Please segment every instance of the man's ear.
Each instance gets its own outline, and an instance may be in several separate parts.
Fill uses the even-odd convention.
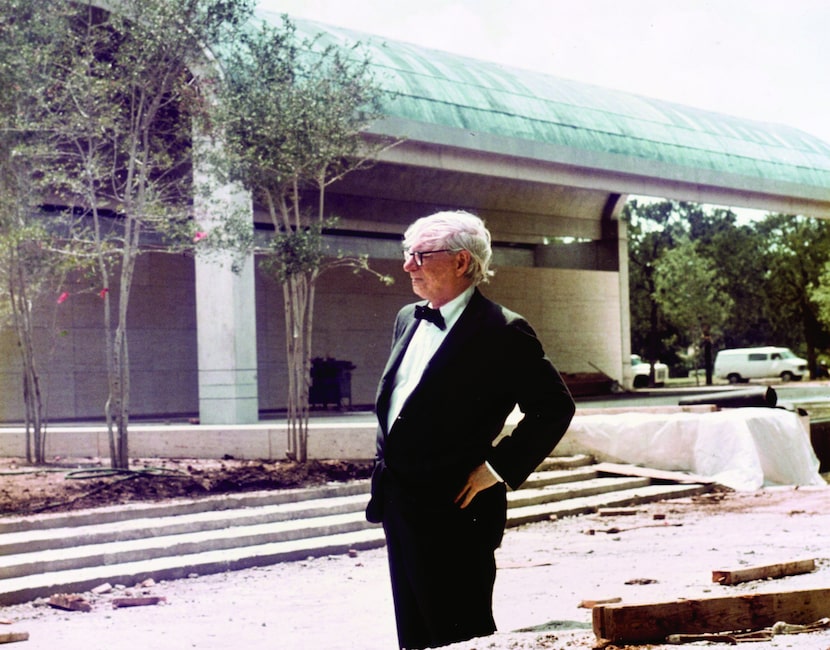
[[[471,254],[466,250],[462,250],[458,252],[456,260],[456,277],[463,277],[467,272],[471,263]]]

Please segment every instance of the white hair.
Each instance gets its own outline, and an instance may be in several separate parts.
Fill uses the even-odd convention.
[[[492,255],[491,236],[483,221],[477,216],[465,211],[443,211],[418,219],[409,226],[404,235],[404,248],[408,250],[416,239],[434,250],[447,249],[455,251],[465,250],[471,254],[471,262],[466,274],[476,285],[487,281],[493,273],[489,268]]]

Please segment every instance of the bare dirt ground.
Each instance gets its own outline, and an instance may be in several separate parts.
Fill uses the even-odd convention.
[[[451,646],[452,650],[589,649],[598,644],[591,628],[591,611],[579,605],[584,601],[619,598],[623,604],[663,602],[679,599],[830,588],[830,488],[781,487],[752,492],[726,492],[635,507],[633,514],[606,516],[597,513],[509,529],[497,557],[499,567],[494,604],[498,634]],[[0,609],[0,634],[25,631],[30,638],[18,646],[32,650],[111,650],[251,649],[388,650],[397,647],[384,548],[361,552],[141,586],[114,586],[111,592],[82,595],[93,605],[90,613],[55,610],[44,600]],[[809,558],[816,560],[817,570],[807,574],[729,586],[712,583],[712,572]],[[778,635],[751,645],[752,650],[830,650],[830,630],[792,635]],[[129,595],[157,596],[164,599],[159,605],[113,609],[113,598]],[[24,486],[37,497],[31,503],[51,503],[33,485]],[[692,647],[725,648],[729,643],[698,643]],[[666,650],[677,646],[660,644],[637,647]],[[6,476],[1,476],[0,489],[8,490]]]
[[[128,471],[114,472],[99,459],[52,459],[46,466],[30,467],[21,459],[1,458],[0,463],[0,516],[58,512],[116,505],[139,501],[157,501],[175,498],[194,498],[238,492],[302,487],[368,477],[371,472],[371,462],[313,461],[304,464],[288,461],[274,461],[182,459],[134,459]]]

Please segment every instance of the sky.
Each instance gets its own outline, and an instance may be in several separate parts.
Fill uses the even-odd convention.
[[[763,122],[779,123],[799,128],[830,143],[830,8],[829,0],[259,0],[261,8],[477,58],[624,91]]]

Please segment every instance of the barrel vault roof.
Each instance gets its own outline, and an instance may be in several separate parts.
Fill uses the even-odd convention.
[[[301,34],[320,37],[320,43],[346,45],[359,42],[367,49],[379,82],[395,95],[385,106],[386,115],[398,124],[405,123],[436,127],[434,138],[456,131],[492,137],[490,141],[509,142],[511,151],[565,163],[576,161],[625,170],[644,165],[650,172],[691,177],[702,173],[709,179],[725,173],[733,184],[736,179],[748,179],[750,185],[782,184],[803,197],[824,202],[830,195],[830,145],[799,129],[777,124],[763,123],[488,62],[304,20],[294,20]],[[262,13],[264,19],[276,23],[279,15]]]

